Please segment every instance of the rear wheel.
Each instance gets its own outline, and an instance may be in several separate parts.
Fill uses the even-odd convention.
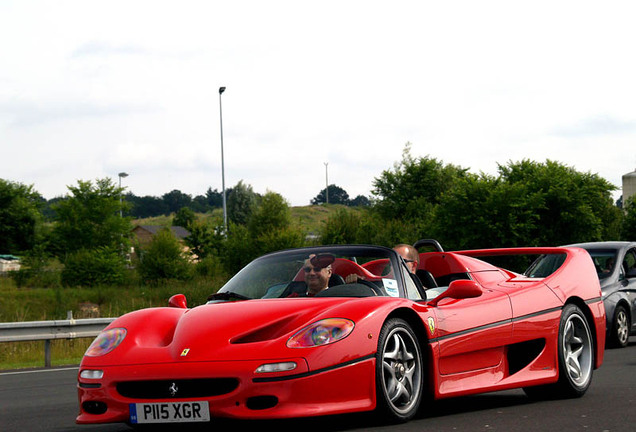
[[[558,339],[558,356],[559,378],[557,383],[550,385],[539,386],[524,388],[526,394],[532,397],[541,397],[545,398],[558,397],[570,398],[582,396],[587,390],[591,382],[594,365],[594,341],[586,318],[582,311],[575,305],[569,304],[563,310],[561,318]]]
[[[626,308],[621,305],[616,306],[616,307],[609,335],[609,342],[611,347],[621,348],[626,347],[629,341],[629,337],[631,325],[630,318]]]
[[[417,412],[422,398],[423,378],[423,365],[420,347],[417,337],[408,324],[403,319],[391,319],[384,324],[380,333],[376,358],[376,380],[377,410],[385,419],[394,422],[402,422],[410,420]]]

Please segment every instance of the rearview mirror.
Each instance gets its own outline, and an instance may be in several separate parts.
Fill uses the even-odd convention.
[[[176,294],[171,297],[170,296],[169,303],[168,301],[170,307],[182,308],[186,309],[187,307],[187,301],[185,295],[181,294]]]
[[[474,280],[461,279],[463,280],[456,280],[451,282],[447,290],[427,303],[430,305],[435,307],[441,300],[445,298],[462,299],[478,297],[482,295],[482,289]]]

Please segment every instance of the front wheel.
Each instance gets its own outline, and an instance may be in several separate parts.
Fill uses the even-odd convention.
[[[376,358],[376,380],[377,410],[385,419],[394,422],[404,422],[410,420],[417,412],[421,401],[424,378],[423,373],[423,364],[420,346],[417,337],[409,325],[403,319],[391,319],[384,324],[380,333]]]

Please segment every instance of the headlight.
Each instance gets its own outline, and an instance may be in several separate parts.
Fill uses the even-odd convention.
[[[103,371],[101,370],[82,370],[80,374],[80,377],[86,379],[102,379],[103,377]]]
[[[331,318],[319,321],[304,328],[295,334],[288,340],[287,345],[290,348],[303,348],[319,346],[330,344],[340,340],[348,336],[354,330],[354,324],[351,320],[339,318]]]
[[[124,339],[127,332],[125,328],[114,328],[104,331],[99,334],[86,351],[85,356],[95,357],[104,355],[110,352],[118,346]]]
[[[258,367],[255,371],[257,373],[285,372],[293,370],[297,367],[297,363],[289,361],[291,362],[284,362],[276,363],[264,364]]]

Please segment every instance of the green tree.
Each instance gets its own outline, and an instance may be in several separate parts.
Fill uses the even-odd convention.
[[[451,191],[444,195],[444,201],[436,209],[430,233],[432,237],[438,239],[447,250],[493,247],[506,247],[539,245],[531,242],[539,222],[539,216],[536,210],[543,207],[542,197],[530,194],[524,186],[516,184],[510,185],[495,177],[484,175],[480,176],[467,176]]]
[[[93,287],[103,285],[120,285],[125,281],[126,264],[125,260],[118,249],[106,247],[98,247],[93,249],[82,249],[75,251],[67,256],[65,260],[61,276],[63,284],[69,286],[84,286]]]
[[[220,192],[216,189],[212,190],[210,186],[207,191],[205,196],[206,198],[206,202],[209,207],[216,208],[221,208],[223,204],[223,196],[222,191]],[[226,192],[226,200],[230,191],[232,190],[227,189]]]
[[[212,225],[203,221],[194,221],[188,228],[190,235],[185,240],[186,244],[190,247],[192,253],[200,259],[204,259],[213,256],[219,256],[224,246],[224,240],[225,238],[222,231],[221,222],[216,225]]]
[[[358,243],[359,231],[361,224],[361,214],[343,208],[339,208],[336,212],[329,216],[322,227],[320,234],[320,241],[324,244],[343,244]]]
[[[139,197],[129,192],[125,197],[126,201],[132,206],[128,214],[134,218],[143,218],[159,216],[170,213],[167,206],[162,198],[160,198],[153,196],[145,196]]]
[[[256,247],[254,239],[250,236],[248,228],[244,225],[237,225],[230,222],[227,237],[224,239],[221,252],[221,259],[228,274],[235,274],[260,254]]]
[[[172,190],[172,191],[163,195],[162,194],[162,198],[167,210],[166,214],[175,213],[180,209],[184,207],[189,207],[192,201],[192,197],[188,194],[183,193],[178,190]]]
[[[610,195],[614,186],[595,175],[580,172],[556,162],[540,163],[524,161],[499,167],[499,176],[467,176],[452,190],[444,194],[442,203],[435,208],[431,232],[432,236],[438,239],[446,249],[529,246],[554,246],[586,241],[598,241],[617,238],[617,225],[620,221],[620,210],[614,206]]]
[[[228,236],[224,241],[219,251],[226,270],[230,274],[234,274],[256,257],[277,250],[304,246],[304,237],[300,230],[291,226],[291,220],[289,206],[287,202],[279,193],[267,192],[259,201],[252,210],[246,224],[236,224],[231,222]]]
[[[188,260],[183,251],[183,247],[168,228],[164,228],[155,235],[146,249],[142,250],[141,257],[138,267],[139,273],[143,280],[150,283],[156,283],[162,280],[174,279],[181,280],[188,279],[191,275],[191,269]]]
[[[193,225],[196,220],[196,216],[193,210],[188,207],[184,207],[177,211],[174,218],[173,217],[172,226],[180,226],[185,228],[189,230],[191,225]]]
[[[314,205],[325,203],[333,204],[349,205],[350,201],[348,193],[342,188],[334,184],[330,184],[327,188],[321,190],[318,195],[311,200],[311,204]]]
[[[260,235],[256,240],[256,250],[259,252],[258,255],[262,255],[268,253],[280,250],[301,247],[305,245],[305,241],[304,236],[301,231],[292,227],[287,227],[268,231]]]
[[[636,241],[636,196],[634,196],[627,200],[625,204],[625,215],[623,219],[622,229],[621,234],[621,238],[626,241]]]
[[[452,189],[460,179],[466,176],[467,170],[453,165],[445,165],[440,161],[427,157],[414,158],[410,153],[410,143],[407,143],[403,152],[403,157],[401,162],[395,164],[393,170],[385,170],[379,177],[374,180],[372,194],[378,198],[375,208],[386,220],[394,218],[416,220],[423,222],[429,218],[436,205],[440,204],[443,194]]]
[[[47,252],[44,243],[40,243],[25,253],[21,256],[21,268],[17,271],[10,272],[11,277],[15,280],[17,287],[23,287],[28,286],[38,288],[47,288],[58,287],[60,284],[60,273],[56,271],[50,271],[47,267],[50,262],[50,256]]]
[[[404,223],[404,221],[396,218],[392,219],[386,219],[376,212],[366,209],[361,211],[347,208],[341,208],[329,216],[322,227],[320,234],[320,242],[324,244],[348,244],[352,243],[381,245],[391,247],[400,243],[413,243],[421,238],[425,237],[425,233],[418,232],[416,224]]]
[[[287,201],[278,193],[268,191],[261,199],[259,205],[255,207],[250,216],[247,225],[250,233],[253,237],[257,237],[265,233],[289,227],[291,219],[289,205]]]
[[[573,168],[548,159],[545,164],[524,160],[518,163],[510,163],[506,166],[499,166],[500,176],[503,182],[524,188],[527,195],[535,198],[535,202],[540,201],[542,205],[535,205],[534,210],[537,214],[538,222],[530,243],[542,245],[559,245],[587,241],[597,241],[619,239],[621,212],[614,204],[610,193],[617,187],[595,174],[578,172]]]
[[[42,200],[41,196],[33,190],[33,187],[0,179],[0,253],[19,253],[32,249],[38,240],[38,232],[42,219],[40,211]]]
[[[126,202],[120,203],[120,194],[123,190],[116,186],[110,178],[97,179],[94,184],[90,181],[78,181],[78,186],[69,186],[70,195],[59,201],[55,207],[57,221],[53,233],[58,253],[60,256],[84,249],[88,250],[103,247],[113,249],[119,249],[123,246],[127,245],[132,229],[129,218],[120,216],[120,209],[127,206]]]
[[[247,226],[251,237],[255,239],[255,252],[259,255],[282,249],[300,247],[304,245],[304,237],[300,230],[291,226],[291,218],[289,204],[280,194],[274,192],[268,191],[262,198],[250,217]]]
[[[247,224],[248,220],[257,204],[258,197],[250,185],[245,185],[242,180],[232,189],[231,193],[227,198],[226,204],[227,208],[228,220],[234,224],[243,225]]]
[[[349,205],[353,207],[367,207],[371,206],[371,202],[368,197],[367,197],[363,195],[359,195],[350,201]]]

